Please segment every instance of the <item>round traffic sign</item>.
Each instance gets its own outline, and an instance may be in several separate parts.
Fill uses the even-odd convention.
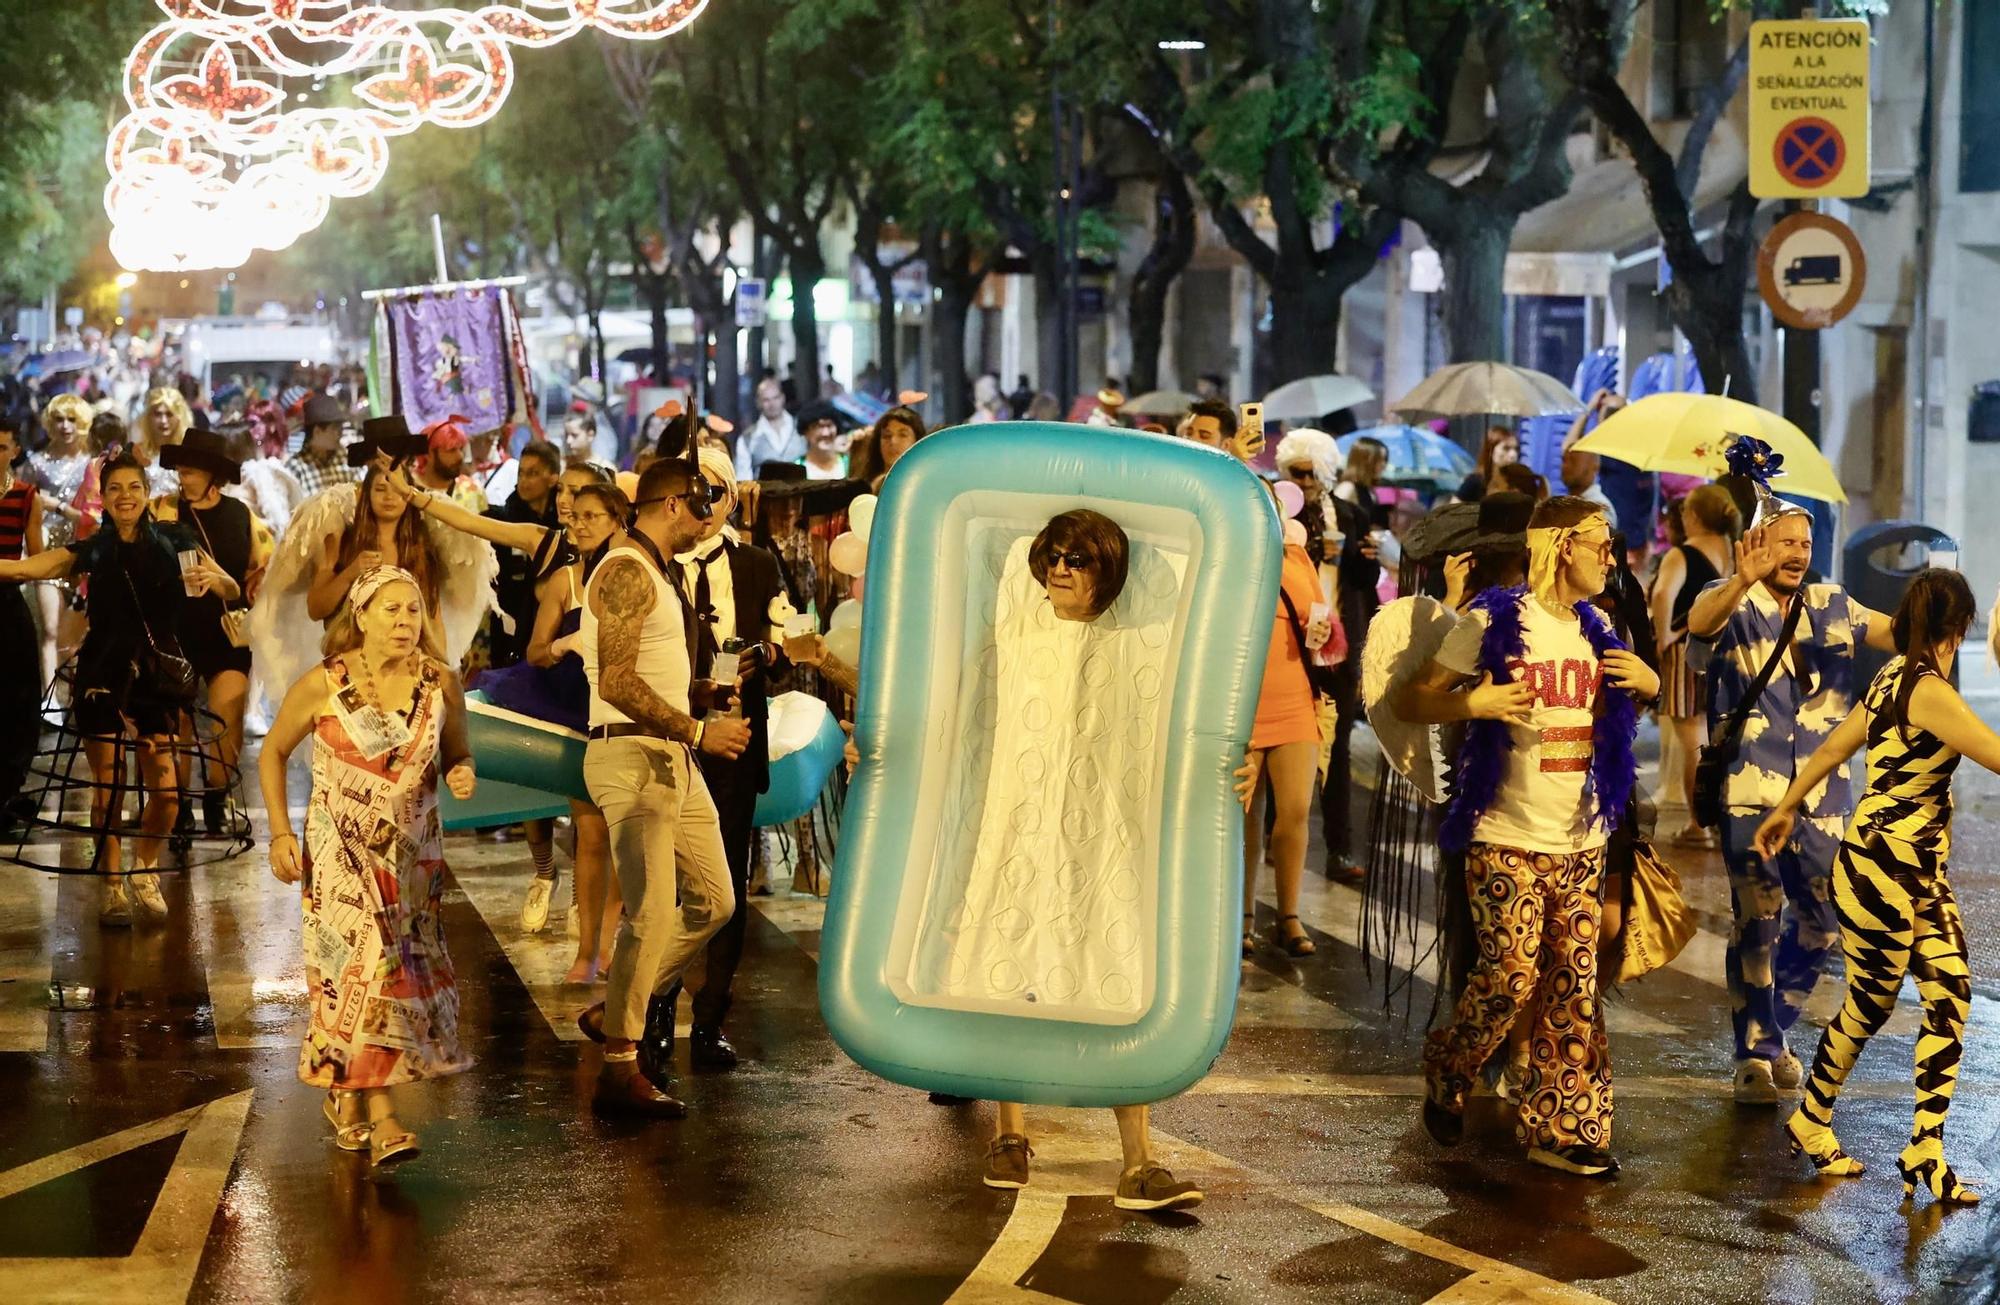
[[[1835,324],[1853,310],[1864,291],[1866,275],[1865,255],[1858,239],[1844,223],[1816,212],[1793,213],[1775,225],[1759,247],[1757,269],[1760,294],[1785,326],[1801,329],[1819,329]]]
[[[1819,117],[1804,117],[1789,122],[1777,133],[1774,145],[1774,161],[1779,172],[1788,183],[1804,188],[1815,189],[1827,185],[1839,175],[1846,159],[1845,142],[1840,132],[1831,122]]]

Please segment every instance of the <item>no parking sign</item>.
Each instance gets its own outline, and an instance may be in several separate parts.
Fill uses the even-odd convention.
[[[1856,197],[1869,191],[1868,145],[1870,29],[1866,20],[1754,22],[1750,39],[1750,190],[1759,198]]]

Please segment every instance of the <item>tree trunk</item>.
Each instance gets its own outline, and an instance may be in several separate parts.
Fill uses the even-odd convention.
[[[893,400],[902,388],[899,377],[897,304],[895,300],[894,273],[878,264],[869,268],[877,289],[876,360],[885,393]]]
[[[752,275],[764,282],[766,289],[766,303],[769,298],[770,285],[775,276],[776,262],[764,219],[758,216],[752,222]],[[757,326],[749,329],[747,335],[748,366],[753,383],[761,377],[768,363],[767,327]]]
[[[1171,287],[1192,259],[1195,246],[1194,203],[1185,180],[1178,171],[1168,170],[1156,182],[1154,240],[1135,274],[1130,294],[1128,320],[1132,343],[1132,361],[1129,383],[1135,395],[1152,391],[1159,387],[1159,360],[1164,338],[1166,306]]]
[[[1442,307],[1449,362],[1500,361],[1505,357],[1504,321],[1505,307],[1504,282],[1506,255],[1519,217],[1492,206],[1464,205],[1450,234],[1433,233],[1443,267],[1444,286]]]
[[[1716,268],[1710,274],[1684,278],[1678,276],[1669,284],[1664,296],[1672,322],[1689,342],[1707,392],[1722,394],[1753,404],[1757,402],[1757,379],[1751,364],[1743,326],[1744,283]]]
[[[1332,371],[1345,286],[1339,278],[1305,268],[1285,266],[1281,259],[1280,270],[1270,286],[1272,316],[1270,388],[1301,378]]]
[[[826,272],[825,261],[814,233],[805,245],[793,250],[788,258],[793,304],[793,325],[796,383],[801,404],[809,404],[819,397],[823,377],[814,291]]]
[[[1035,292],[1038,376],[1033,378],[1040,388],[1057,391],[1064,372],[1061,356],[1064,350],[1060,267],[1053,247],[1041,246],[1030,252]],[[1086,379],[1079,364],[1074,373],[1076,390],[1095,392],[1097,377]],[[1065,415],[1077,395],[1057,393],[1059,402]],[[1066,287],[1068,293],[1075,294],[1075,286]],[[1001,389],[1008,389],[1005,377]]]
[[[958,424],[970,414],[970,401],[964,361],[968,324],[973,297],[950,277],[941,279],[939,296],[934,306],[933,347],[937,394],[944,424]]]

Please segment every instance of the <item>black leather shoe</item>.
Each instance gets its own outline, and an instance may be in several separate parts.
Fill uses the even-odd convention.
[[[622,1064],[607,1064],[600,1073],[592,1104],[593,1111],[601,1116],[627,1118],[660,1119],[681,1119],[687,1115],[687,1107],[683,1102],[660,1089],[628,1061]]]
[[[692,1067],[699,1070],[719,1071],[734,1069],[739,1063],[739,1055],[720,1030],[695,1027],[690,1030],[690,1062]]]
[[[661,1084],[672,1080],[676,1010],[681,987],[676,985],[665,994],[651,998],[648,1003],[644,1028],[638,1044],[640,1070],[654,1083]]]

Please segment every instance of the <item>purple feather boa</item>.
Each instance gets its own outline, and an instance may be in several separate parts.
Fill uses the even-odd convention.
[[[1632,747],[1638,720],[1638,704],[1629,693],[1614,690],[1600,695],[1593,727],[1593,751],[1583,799],[1591,808],[1590,824],[1609,832],[1619,827],[1636,782],[1636,762]],[[1447,807],[1440,833],[1440,846],[1455,852],[1468,846],[1481,817],[1494,801],[1504,781],[1508,754],[1514,746],[1509,725],[1498,720],[1469,721],[1454,793]],[[1526,586],[1486,591],[1474,600],[1471,607],[1487,613],[1488,621],[1477,660],[1481,672],[1491,673],[1496,683],[1512,682],[1510,663],[1525,655],[1525,636],[1521,612],[1528,595]],[[1584,634],[1600,662],[1609,650],[1626,648],[1594,605],[1586,601],[1574,606]]]

